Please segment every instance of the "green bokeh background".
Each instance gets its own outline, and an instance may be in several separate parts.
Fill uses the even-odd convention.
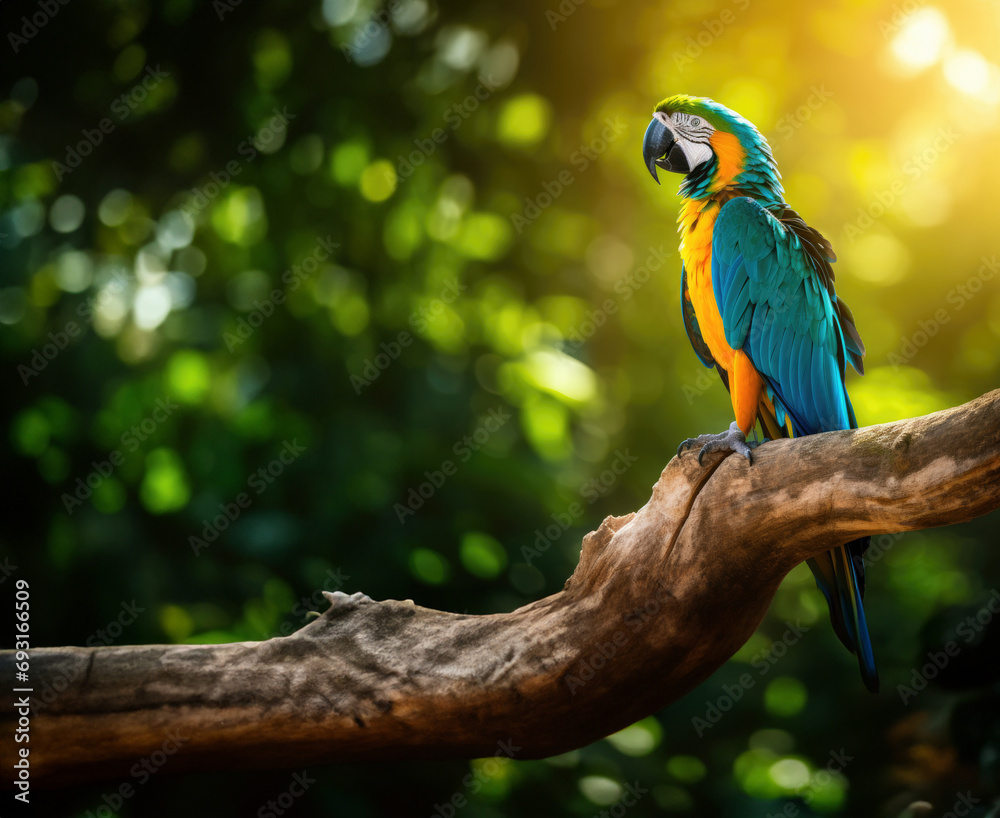
[[[641,137],[654,102],[676,91],[712,96],[755,122],[772,143],[791,205],[835,243],[839,294],[851,305],[868,348],[866,377],[848,379],[860,423],[868,425],[957,405],[997,386],[1000,364],[1000,299],[996,275],[1000,71],[994,63],[1000,16],[997,3],[779,2],[428,2],[424,0],[228,3],[102,1],[64,5],[29,38],[20,15],[38,13],[37,4],[3,5],[0,78],[0,325],[7,485],[0,552],[31,586],[35,645],[228,642],[289,634],[325,605],[318,591],[338,589],[469,613],[503,612],[558,590],[575,565],[581,536],[608,515],[638,509],[681,438],[727,427],[732,413],[724,387],[693,356],[679,318],[675,177],[655,186],[641,162]],[[758,633],[727,665],[681,702],[598,744],[546,761],[419,763],[309,768],[316,783],[291,808],[298,815],[429,816],[456,792],[469,796],[460,818],[526,815],[592,816],[618,804],[629,782],[647,790],[628,815],[895,815],[922,796],[942,815],[970,788],[987,806],[1000,780],[996,635],[987,627],[937,683],[905,702],[897,689],[1000,584],[997,514],[970,524],[876,540],[866,605],[884,692],[871,697],[829,626],[823,600],[803,566],[787,577]],[[291,771],[152,778],[117,815],[252,815],[291,784]],[[95,815],[112,784],[36,796],[46,815]],[[695,725],[746,672],[753,682],[710,730]],[[213,539],[204,527],[244,491],[252,502]],[[420,507],[412,494],[448,461],[455,469]],[[132,602],[143,610],[122,630],[112,625]],[[288,442],[304,450],[281,467],[272,465]],[[97,487],[80,503],[68,498],[88,476]],[[789,621],[806,630],[785,651]],[[535,549],[539,533],[552,526],[549,547]],[[339,246],[314,265],[324,241]],[[482,786],[462,785],[471,768]]]

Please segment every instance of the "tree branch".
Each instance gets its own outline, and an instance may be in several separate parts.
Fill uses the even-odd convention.
[[[580,747],[636,721],[681,697],[722,665],[754,633],[783,577],[800,562],[852,538],[963,522],[1000,507],[1000,389],[958,408],[870,428],[771,442],[757,450],[752,468],[742,458],[711,456],[701,468],[694,453],[670,460],[645,507],[624,517],[611,517],[584,538],[579,565],[563,591],[506,614],[469,616],[424,609],[410,602],[358,600],[330,593],[331,606],[322,616],[290,637],[226,645],[32,649],[31,677],[61,691],[31,721],[32,782],[36,787],[120,776],[170,738],[181,747],[164,768],[171,771],[284,767],[303,763],[438,757],[483,757],[505,750],[520,758],[544,757]],[[3,742],[12,735],[17,716],[4,698]],[[13,652],[0,654],[3,678],[13,678]]]

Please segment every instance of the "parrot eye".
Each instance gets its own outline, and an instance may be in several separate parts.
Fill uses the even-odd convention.
[[[691,121],[691,125],[695,127],[699,127],[702,123],[700,118],[698,117],[694,117]]]

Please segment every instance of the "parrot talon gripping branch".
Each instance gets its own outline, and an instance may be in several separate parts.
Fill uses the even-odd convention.
[[[677,456],[680,457],[687,448],[701,446],[698,456],[698,464],[703,466],[703,459],[706,454],[722,451],[729,451],[737,453],[745,457],[752,466],[753,460],[751,451],[753,447],[748,441],[736,422],[734,421],[726,432],[715,434],[704,434],[697,437],[684,440],[678,447]]]
[[[708,99],[675,94],[657,105],[643,139],[643,160],[656,183],[658,168],[683,175],[679,221],[681,266],[680,282],[683,323],[695,352],[705,367],[716,368],[730,394],[736,419],[727,432],[688,439],[678,448],[678,456],[689,445],[702,445],[698,464],[708,452],[731,450],[753,461],[745,436],[758,424],[767,438],[799,437],[820,432],[857,428],[858,423],[845,386],[847,363],[862,375],[865,350],[851,312],[835,292],[832,265],[836,257],[829,242],[785,203],[778,169],[767,142],[754,125],[727,107]],[[863,557],[871,538],[863,535],[808,561],[828,605],[834,630],[847,648],[857,655],[864,686],[877,693],[879,681],[863,606],[865,582]]]

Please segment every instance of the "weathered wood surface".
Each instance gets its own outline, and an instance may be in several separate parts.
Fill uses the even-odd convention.
[[[585,745],[675,701],[712,673],[741,647],[758,626],[783,576],[803,560],[856,537],[965,522],[1000,506],[1000,389],[959,408],[874,427],[772,442],[757,450],[752,468],[743,458],[710,455],[703,469],[692,452],[667,464],[646,505],[625,517],[611,517],[584,538],[578,567],[562,591],[509,613],[475,616],[441,612],[398,601],[355,601],[337,593],[323,615],[293,635],[261,642],[220,645],[34,649],[31,653],[32,677],[65,689],[32,718],[30,743],[33,787],[126,776],[134,764],[161,748],[170,737],[183,739],[163,771],[286,767],[302,763],[440,757],[478,757],[513,751],[518,758],[544,757]],[[0,716],[5,758],[11,758],[14,713],[6,695]],[[13,678],[13,654],[0,654],[1,679]]]

